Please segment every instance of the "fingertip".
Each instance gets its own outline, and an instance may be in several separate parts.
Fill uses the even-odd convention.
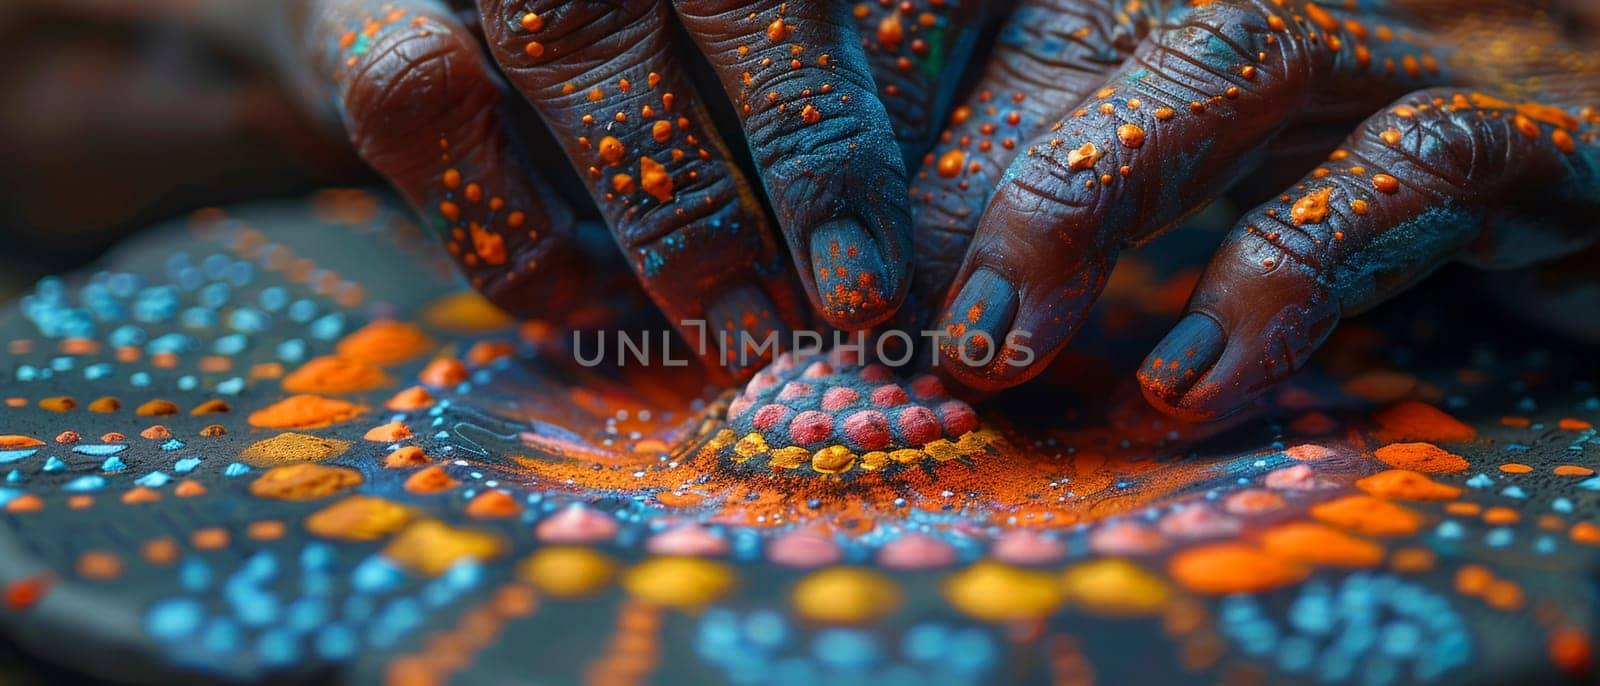
[[[1009,279],[986,267],[976,269],[951,299],[939,323],[945,337],[940,340],[938,353],[943,371],[963,385],[978,391],[993,391],[1011,387],[1033,376],[1034,359],[1021,360],[1010,343],[1020,300],[1017,288]]]
[[[1221,325],[1210,316],[1197,312],[1190,312],[1181,319],[1144,360],[1137,375],[1143,393],[1150,403],[1167,414],[1189,421],[1203,421],[1217,417],[1243,401],[1239,398],[1218,392],[1217,386],[1210,379],[1229,341]]]
[[[811,274],[815,289],[816,304],[828,323],[843,330],[862,330],[890,319],[904,299],[910,283],[904,250],[885,250],[862,223],[852,218],[841,218],[824,223],[813,230],[810,239]]]

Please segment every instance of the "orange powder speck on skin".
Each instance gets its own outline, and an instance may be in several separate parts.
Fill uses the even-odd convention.
[[[252,426],[264,428],[313,428],[326,426],[350,420],[362,413],[366,409],[354,403],[307,394],[289,397],[249,415],[248,420]]]
[[[1168,571],[1176,582],[1193,592],[1216,595],[1239,593],[1255,593],[1296,583],[1305,577],[1309,570],[1301,565],[1270,555],[1252,546],[1240,543],[1216,543],[1198,546],[1179,552],[1170,560]]]
[[[1393,467],[1425,473],[1446,473],[1465,471],[1469,466],[1468,462],[1461,456],[1444,450],[1430,443],[1419,443],[1396,443],[1381,447],[1375,453],[1379,460]]]
[[[1292,522],[1263,532],[1260,537],[1261,546],[1268,554],[1288,560],[1315,565],[1350,567],[1372,567],[1382,562],[1384,552],[1382,546],[1368,540],[1352,536],[1332,527],[1308,522]]]
[[[1451,500],[1460,496],[1461,489],[1434,481],[1423,474],[1411,470],[1391,469],[1356,481],[1355,486],[1372,495],[1396,499],[1413,500]]]
[[[287,531],[287,527],[283,522],[275,520],[262,520],[250,524],[245,532],[251,540],[266,541],[281,539]]]
[[[411,475],[404,483],[404,488],[408,493],[423,495],[440,493],[454,488],[460,483],[453,479],[440,466],[433,466]]]
[[[430,407],[435,403],[435,399],[426,389],[419,386],[414,386],[398,393],[385,403],[385,408],[396,411],[413,411]]]
[[[1476,437],[1476,430],[1430,405],[1419,401],[1404,401],[1390,406],[1377,413],[1375,418],[1383,430],[1381,434],[1385,440],[1461,441],[1468,441]]]
[[[1502,611],[1514,611],[1522,608],[1525,600],[1525,595],[1522,588],[1514,582],[1502,579],[1498,579],[1489,585],[1484,594],[1484,600],[1489,606]]]
[[[152,540],[144,544],[141,549],[141,555],[149,564],[163,566],[173,564],[177,559],[181,552],[177,542],[170,538],[162,538]]]
[[[1421,529],[1423,518],[1418,512],[1391,502],[1370,496],[1348,496],[1320,504],[1311,508],[1310,512],[1313,517],[1323,522],[1373,536],[1399,536],[1415,534]]]
[[[360,392],[383,386],[389,380],[378,367],[358,359],[335,355],[314,358],[284,378],[281,385],[285,391],[300,393],[327,393],[331,394]]]
[[[433,346],[434,342],[423,330],[414,324],[389,320],[381,320],[372,322],[348,335],[339,342],[336,349],[339,355],[381,366],[388,366],[408,361],[425,353]]]

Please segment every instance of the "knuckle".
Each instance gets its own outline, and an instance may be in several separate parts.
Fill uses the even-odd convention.
[[[606,72],[608,61],[638,49],[661,23],[665,5],[651,1],[605,3],[592,2],[485,0],[483,12],[485,30],[497,60],[510,71],[525,71],[541,81],[556,83],[590,71]]]

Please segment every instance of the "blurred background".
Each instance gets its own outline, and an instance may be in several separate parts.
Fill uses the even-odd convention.
[[[256,21],[249,12],[289,5],[279,0],[0,0],[0,165],[0,299],[6,299],[44,274],[62,271],[91,260],[128,232],[197,207],[254,198],[301,194],[312,187],[372,182],[330,116],[319,114],[305,85],[286,83],[275,74],[273,49],[286,49],[293,41],[269,34],[271,21]]]

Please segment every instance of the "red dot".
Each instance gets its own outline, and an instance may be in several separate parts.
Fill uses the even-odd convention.
[[[862,410],[849,415],[844,421],[843,430],[845,437],[860,450],[882,450],[890,444],[891,438],[889,431],[887,418],[882,412],[875,410]]]
[[[964,402],[954,400],[943,403],[939,407],[939,412],[942,416],[946,433],[952,437],[958,437],[978,428],[978,421],[975,413],[971,407]]]
[[[4,593],[5,604],[11,611],[20,611],[28,609],[42,599],[49,587],[49,579],[43,576],[35,576],[15,581],[6,587]]]
[[[940,380],[936,377],[924,374],[917,377],[911,382],[911,390],[918,397],[924,399],[936,399],[946,397],[947,393]]]
[[[806,368],[802,376],[806,378],[818,378],[828,376],[834,374],[834,370],[832,366],[824,362],[815,362]]]
[[[870,383],[880,384],[889,382],[893,380],[893,373],[889,368],[881,364],[872,364],[863,368],[859,374],[860,378]]]
[[[930,409],[919,406],[914,406],[905,409],[898,415],[898,424],[901,434],[909,445],[920,447],[941,437],[942,431],[938,419]]]
[[[780,425],[784,419],[788,416],[790,409],[786,406],[775,404],[768,404],[761,407],[755,414],[752,420],[752,425],[757,429],[763,431],[770,430]]]
[[[882,385],[873,390],[871,396],[871,402],[875,405],[882,407],[893,407],[910,402],[905,390],[896,385]]]
[[[828,390],[823,396],[821,403],[822,410],[837,411],[856,403],[860,398],[860,394],[851,388],[845,387],[835,387]]]
[[[832,432],[832,419],[830,415],[817,411],[806,411],[797,414],[789,424],[789,437],[792,444],[797,445],[815,444],[828,439]]]
[[[812,394],[814,389],[812,385],[801,382],[792,382],[784,386],[784,387],[777,396],[779,400],[794,400],[807,397]]]

